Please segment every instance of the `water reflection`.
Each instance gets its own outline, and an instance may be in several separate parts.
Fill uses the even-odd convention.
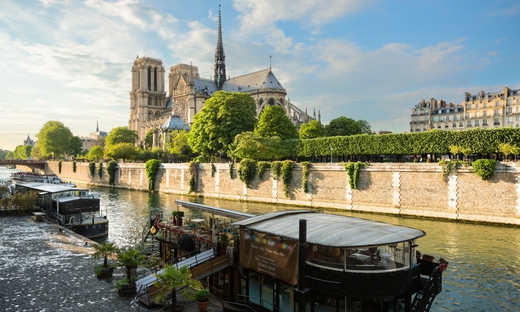
[[[358,217],[421,229],[428,234],[419,240],[419,251],[447,259],[450,264],[445,274],[443,291],[433,304],[432,311],[520,311],[520,241],[518,228],[458,223],[369,214],[331,211],[331,213]],[[110,231],[108,239],[120,245],[134,244],[138,242],[143,227],[147,221],[151,209],[161,208],[167,215],[176,208],[174,201],[178,199],[206,204],[253,214],[261,214],[271,211],[309,208],[291,207],[271,204],[248,203],[214,199],[206,199],[167,194],[162,194],[102,188],[97,188],[94,190],[102,192],[102,207],[106,208],[110,222]]]

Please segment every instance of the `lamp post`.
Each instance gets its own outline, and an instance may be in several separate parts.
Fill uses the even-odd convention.
[[[330,149],[331,153],[331,161],[330,161],[332,164],[333,153],[332,155],[333,149],[331,145]]]

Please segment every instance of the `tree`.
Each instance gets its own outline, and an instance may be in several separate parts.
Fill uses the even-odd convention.
[[[256,117],[256,106],[254,100],[249,94],[232,92],[218,91],[209,99],[205,103],[205,105],[199,113],[195,115],[193,125],[188,138],[188,142],[193,150],[207,156],[214,156],[220,151],[227,153],[232,142],[237,134],[247,131],[252,131],[257,121]]]
[[[314,138],[323,137],[325,136],[325,130],[324,126],[320,122],[316,120],[313,120],[308,123],[305,123],[300,126],[299,134],[299,138],[302,139],[310,139]]]
[[[51,155],[54,159],[68,153],[70,151],[70,147],[71,139],[73,135],[69,128],[65,127],[64,124],[58,121],[47,121],[36,136],[38,139],[39,150],[40,156],[47,157]]]
[[[515,155],[515,158],[518,151],[518,147],[508,143],[501,143],[498,145],[498,149],[500,153],[504,154],[506,162],[509,158],[508,156],[511,154]]]
[[[73,136],[71,139],[70,144],[70,155],[76,156],[81,154],[82,152],[83,147],[83,143],[81,139],[77,136]]]
[[[107,147],[105,151],[105,156],[111,158],[115,160],[122,159],[123,159],[124,162],[126,159],[131,159],[138,155],[138,151],[134,144],[130,143],[116,143],[118,144],[107,146]]]
[[[193,152],[188,142],[189,133],[184,130],[175,130],[170,133],[170,141],[165,145],[169,153],[180,159],[188,159],[193,156]]]
[[[29,158],[30,158],[31,154],[32,146],[30,145],[17,145],[14,152],[14,158],[16,159],[25,160]]]
[[[105,143],[107,148],[114,145],[121,143],[130,143],[134,145],[137,141],[138,137],[137,131],[131,130],[127,127],[117,127],[112,129],[105,139]]]
[[[164,301],[167,297],[171,295],[172,301],[171,307],[171,311],[176,311],[177,302],[177,298],[176,292],[179,287],[189,286],[193,287],[199,285],[199,282],[193,279],[188,267],[184,266],[180,268],[177,268],[171,264],[167,264],[164,268],[160,274],[154,274],[157,279],[154,284],[158,289],[158,294],[156,298],[156,302],[160,302]]]
[[[104,156],[104,151],[102,147],[100,146],[94,146],[86,155],[86,159],[90,161],[98,161],[98,160],[103,158]]]
[[[343,136],[361,134],[365,133],[370,134],[371,132],[370,126],[367,121],[362,120],[354,121],[356,120],[346,117],[342,116],[335,119],[331,120],[329,124],[325,128],[327,136]]]
[[[287,154],[281,139],[278,137],[269,137],[271,138],[257,136],[252,132],[244,132],[237,135],[233,143],[233,148],[229,155],[235,159],[242,159],[249,158],[257,160],[265,160],[280,159]]]
[[[154,129],[149,129],[147,133],[146,132],[145,143],[145,148],[149,150],[152,148],[153,144]]]
[[[256,135],[264,137],[272,137],[276,136],[281,138],[282,140],[298,138],[297,128],[292,124],[291,120],[286,116],[285,111],[281,106],[268,106],[261,114],[258,122],[255,127],[254,132]]]

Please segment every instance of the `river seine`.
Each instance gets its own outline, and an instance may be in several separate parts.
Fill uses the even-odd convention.
[[[418,240],[420,252],[444,258],[449,262],[448,270],[444,272],[443,291],[434,302],[432,311],[520,311],[520,229],[508,227],[406,218],[383,215],[330,211],[330,213],[359,217],[420,229],[426,232],[426,236]],[[177,195],[95,187],[91,190],[102,192],[101,206],[107,213],[110,223],[109,240],[121,246],[138,243],[140,236],[151,209],[162,209],[166,215],[175,209],[174,201],[178,199],[197,202],[213,206],[255,214],[290,209],[307,209],[302,208],[268,204],[250,203],[191,197]],[[6,177],[7,169],[0,167],[0,180]]]

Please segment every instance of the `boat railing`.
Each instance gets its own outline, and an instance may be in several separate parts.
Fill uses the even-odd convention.
[[[429,277],[421,290],[417,292],[413,300],[412,305],[411,312],[429,312],[433,302],[436,297],[442,290],[442,272],[447,267],[442,264],[435,268]]]

